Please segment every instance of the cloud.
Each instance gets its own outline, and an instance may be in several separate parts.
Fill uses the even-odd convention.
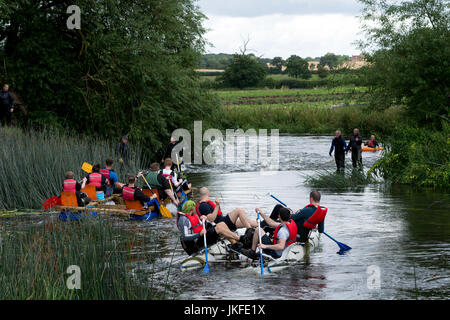
[[[292,54],[296,54],[302,57],[312,57],[321,56],[328,52],[351,55],[360,53],[352,43],[358,39],[359,25],[359,19],[353,16],[341,14],[319,14],[301,15],[273,14],[269,15],[249,18],[241,17],[231,17],[210,15],[203,25],[210,30],[205,36],[208,41],[212,43],[214,47],[207,48],[207,52],[218,53],[231,53],[238,52],[243,43],[244,39],[250,38],[249,49],[253,49],[256,55],[270,58],[280,56],[286,59]]]
[[[207,15],[237,17],[256,17],[265,15],[280,14],[308,15],[311,14],[328,14],[333,13],[340,14],[355,15],[359,13],[361,6],[356,0],[199,0],[198,4],[203,12]]]

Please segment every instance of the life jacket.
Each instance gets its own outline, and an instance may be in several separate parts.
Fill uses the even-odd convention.
[[[172,170],[171,169],[169,174],[165,173],[164,174],[164,169],[159,172],[167,179],[170,184],[171,184],[173,183],[172,178],[173,180],[174,175]]]
[[[315,229],[319,223],[323,222],[327,213],[328,208],[323,208],[319,206],[311,217],[306,220],[303,225],[306,228],[311,229]],[[312,204],[310,204],[305,207],[312,206]]]
[[[122,190],[123,199],[126,200],[133,201],[135,200],[134,196],[135,192],[135,189],[125,186],[124,186]]]
[[[107,183],[108,187],[111,187],[112,186],[110,182],[110,173],[111,171],[107,169],[100,169],[100,173],[103,175],[104,175],[108,182]]]
[[[178,212],[177,219],[177,226],[178,224],[179,216],[181,215],[187,217],[190,222],[191,226],[191,230],[196,234],[203,230],[203,226],[198,216],[196,215],[188,215],[184,213],[180,212]]]
[[[205,200],[207,201],[201,201],[197,202],[195,209],[198,216],[199,218],[201,215],[201,213],[199,211],[199,205],[203,202],[205,202],[209,204],[213,209],[214,210],[216,206],[214,202],[210,200]],[[217,216],[221,216],[222,214],[222,210],[221,212],[220,208],[217,214]]]
[[[370,140],[368,143],[368,147],[373,147],[371,148],[375,147],[374,144],[374,140]]]
[[[76,191],[76,180],[72,179],[66,179],[63,184],[64,186],[64,192],[70,192],[75,193]]]
[[[149,172],[146,176],[147,182],[151,185],[149,186],[155,187],[159,189],[163,187],[162,186],[158,180],[157,178],[159,174],[158,172]]]
[[[100,189],[102,186],[102,174],[98,173],[91,173],[89,176],[89,183],[90,185],[94,185],[97,189]]]
[[[289,230],[289,237],[286,242],[286,247],[287,247],[295,243],[297,238],[297,226],[295,222],[291,219],[289,221],[285,223]],[[278,240],[278,232],[282,226],[281,224],[279,225],[278,225],[274,232],[273,240],[273,244],[277,244]]]

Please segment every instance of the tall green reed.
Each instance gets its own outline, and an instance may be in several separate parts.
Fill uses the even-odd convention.
[[[148,248],[156,245],[157,237],[152,231],[138,232],[114,225],[114,220],[90,218],[79,222],[68,223],[54,222],[48,219],[39,225],[27,225],[20,221],[10,220],[0,226],[0,299],[144,299],[167,299],[169,292],[160,288],[166,287],[163,279],[159,280],[153,276],[154,268],[143,270],[138,264],[154,265],[161,254]],[[71,264],[80,267],[80,289],[71,289],[66,285],[70,275],[66,271]]]
[[[38,209],[42,208],[42,202],[51,197],[60,194],[65,172],[74,171],[77,181],[87,174],[80,169],[84,161],[92,164],[99,163],[103,166],[107,157],[115,158],[115,149],[116,143],[91,137],[77,136],[73,134],[60,134],[51,130],[36,131],[31,129],[25,131],[18,128],[7,128],[1,127],[0,132],[0,174],[0,209]],[[127,165],[122,165],[115,159],[115,170],[118,174],[119,180],[124,181],[127,174],[136,174],[138,170],[143,168],[146,160],[142,155],[142,148],[132,145],[133,160]]]

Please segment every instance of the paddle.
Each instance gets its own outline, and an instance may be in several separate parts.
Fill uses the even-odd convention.
[[[169,218],[173,218],[172,214],[170,212],[164,205],[158,203],[160,202],[156,201],[158,209],[159,209],[160,213],[163,217]],[[143,178],[149,189],[152,194],[154,194],[144,175],[142,175]]]
[[[51,208],[57,204],[59,197],[53,196],[55,197],[52,197],[43,202],[42,204],[45,210],[47,210]]]
[[[84,171],[88,173],[92,173],[92,168],[94,167],[90,164],[86,162],[84,162],[81,168]]]
[[[204,230],[205,230],[204,239],[205,256],[205,260],[206,262],[205,266],[203,270],[203,273],[207,274],[211,271],[210,270],[208,262],[207,246],[206,235],[205,220],[202,221],[202,222]]]
[[[324,232],[325,235],[337,243],[340,249],[340,252],[343,252],[352,249],[351,247],[343,243],[339,242],[330,236],[326,233]],[[278,201],[278,202],[286,207],[288,206],[274,196],[270,194],[271,197]]]
[[[177,163],[178,171],[181,172],[179,164],[178,155],[179,154],[176,155]]]
[[[261,246],[262,242],[261,239],[261,234],[260,229],[261,231],[260,222],[260,214],[258,210],[257,213],[257,217],[258,229],[259,243]],[[260,272],[262,277],[263,275],[263,262],[262,249],[261,247],[259,251],[260,255],[260,267],[261,271]]]

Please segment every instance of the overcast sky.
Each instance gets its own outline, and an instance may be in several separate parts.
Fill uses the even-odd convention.
[[[359,51],[353,43],[360,38],[359,20],[357,16],[360,10],[360,4],[355,0],[198,0],[201,11],[209,18],[203,24],[209,30],[206,34],[206,39],[214,46],[206,48],[208,53],[236,53],[242,45],[244,39],[250,38],[249,48],[257,55],[269,58],[280,56],[285,59],[294,54],[304,57],[313,57],[321,56],[328,52],[350,55],[359,54]]]

